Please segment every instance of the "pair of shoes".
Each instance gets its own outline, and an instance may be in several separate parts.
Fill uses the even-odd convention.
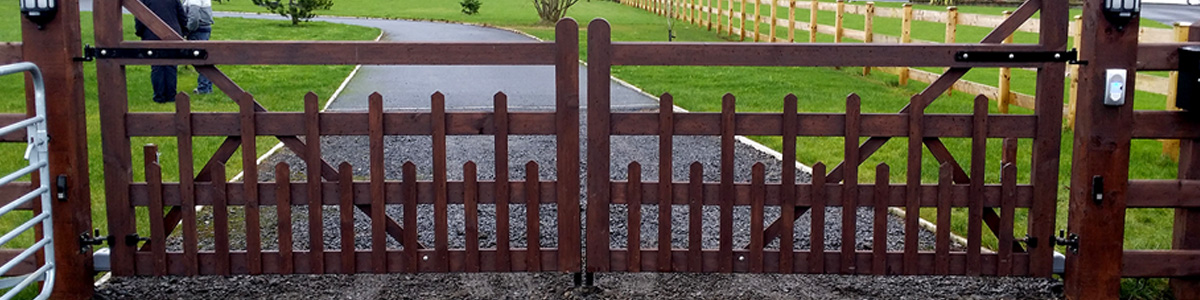
[[[194,94],[198,95],[209,94],[213,92],[211,90],[207,91],[201,91],[197,89],[195,89],[191,92]]]
[[[157,103],[162,104],[169,103],[173,103],[174,101],[174,99],[170,99],[163,101],[161,101],[157,99],[153,99],[154,102]]]

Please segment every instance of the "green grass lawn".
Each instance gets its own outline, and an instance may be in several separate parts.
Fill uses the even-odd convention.
[[[325,101],[350,72],[354,66],[221,66],[222,71],[255,97],[266,109],[274,111],[300,111],[303,107],[302,96],[309,91],[317,92]],[[254,20],[238,18],[220,18],[215,21],[213,40],[373,40],[379,33],[379,29],[319,22],[311,22],[295,28],[286,21]],[[89,166],[93,206],[93,226],[107,232],[104,196],[103,166],[94,63],[84,63],[89,153]],[[151,101],[152,91],[149,79],[149,66],[129,66],[127,75],[130,112],[174,112],[174,104],[157,104]],[[148,143],[159,144],[165,180],[177,180],[178,164],[175,138],[158,138],[136,138],[132,140],[134,181],[143,180],[142,146]],[[0,77],[0,93],[6,101],[0,102],[0,112],[24,112],[24,86],[20,76]],[[239,107],[222,94],[218,92],[193,98],[192,109],[197,112],[215,111],[236,112]],[[223,139],[214,137],[197,137],[194,142],[195,170],[199,170]],[[20,159],[24,145],[7,144],[0,153],[0,170],[7,172],[18,169],[25,161]],[[20,41],[18,18],[0,20],[0,41]],[[195,86],[197,73],[189,67],[180,69],[178,83],[179,92],[190,92]],[[82,16],[82,30],[84,43],[93,43],[92,14],[85,11]],[[0,228],[11,228],[29,217],[28,212],[0,218]],[[257,144],[257,153],[263,153],[277,143],[274,137],[260,137]],[[241,170],[240,152],[232,157],[227,167],[229,177]],[[3,246],[11,248],[27,246],[32,243],[32,234],[26,234],[20,238]],[[133,40],[133,17],[127,15],[124,20],[126,40]],[[144,215],[139,218],[139,228],[144,236],[149,231]],[[18,6],[11,2],[0,5],[0,10],[15,12]]]

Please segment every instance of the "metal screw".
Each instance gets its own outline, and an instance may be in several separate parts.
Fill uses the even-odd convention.
[[[745,260],[745,256],[739,256],[738,260],[740,261],[744,261]]]
[[[429,256],[425,255],[427,256],[423,256],[422,259],[426,261],[430,260],[429,259]]]
[[[153,51],[149,50],[147,51],[147,55],[152,55],[154,54]]]
[[[962,56],[963,59],[967,59],[968,58],[968,54],[967,53],[963,53]]]
[[[1055,55],[1054,53],[1054,58],[1057,59],[1061,59],[1061,54],[1056,53]]]
[[[107,55],[107,50],[101,50],[100,53],[102,55]]]
[[[1015,58],[1015,54],[1010,53],[1008,57],[1009,59],[1013,59]]]
[[[194,56],[198,56],[197,57],[201,56],[201,52],[199,50],[195,50],[197,51],[194,51]]]

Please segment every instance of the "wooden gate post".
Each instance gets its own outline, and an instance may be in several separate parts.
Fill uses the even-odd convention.
[[[1139,19],[1135,18],[1119,30],[1102,13],[1103,0],[1087,0],[1084,5],[1080,60],[1089,63],[1080,67],[1080,71],[1069,208],[1068,231],[1078,235],[1078,251],[1068,250],[1065,273],[1067,299],[1115,299],[1119,294],[1130,152],[1135,73],[1136,68]],[[1105,89],[1105,73],[1107,69],[1123,69],[1128,71],[1125,92],[1125,104],[1120,106],[1107,106],[1103,104]],[[1094,181],[1103,181],[1101,195],[1093,195]]]
[[[51,299],[90,299],[93,294],[92,275],[93,269],[91,252],[80,253],[80,234],[91,232],[91,207],[88,168],[88,158],[82,63],[72,59],[81,56],[80,9],[77,0],[60,0],[57,16],[42,29],[22,17],[23,59],[38,65],[49,88],[45,91],[48,133],[52,138],[49,144],[49,163],[50,177],[67,176],[67,201],[54,201],[52,209],[54,231],[55,271],[56,281]],[[51,193],[58,193],[57,187],[51,183],[42,183],[51,187]],[[30,105],[33,100],[32,93],[27,93]]]
[[[1195,250],[1200,249],[1200,209],[1192,208],[1176,208],[1175,213],[1175,219],[1172,249],[1181,250]],[[1182,180],[1191,180],[1200,179],[1200,140],[1192,140],[1188,141],[1179,141],[1179,163],[1178,178]],[[1200,299],[1200,279],[1194,278],[1178,278],[1170,280],[1170,285],[1177,300],[1195,300]],[[1194,41],[1200,41],[1200,23],[1192,23],[1190,29],[1178,30],[1188,32],[1187,40]]]

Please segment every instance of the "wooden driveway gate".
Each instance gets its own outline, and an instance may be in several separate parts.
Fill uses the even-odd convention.
[[[1073,56],[1066,49],[1067,7],[1066,1],[1028,0],[978,44],[916,45],[852,44],[641,43],[611,42],[608,22],[598,19],[589,26],[587,242],[581,241],[578,56],[578,27],[572,19],[558,22],[556,42],[494,43],[460,43],[184,41],[137,0],[96,1],[95,20],[109,231],[123,241],[112,245],[112,268],[115,275],[506,271],[614,271],[764,272],[797,273],[1021,275],[1047,277],[1052,273],[1055,206],[1058,182],[1064,67]],[[556,67],[556,111],[508,113],[504,94],[497,94],[492,112],[445,112],[443,95],[432,95],[431,112],[384,112],[380,95],[372,95],[368,112],[319,112],[317,94],[306,95],[304,112],[270,112],[213,65],[302,64],[552,65]],[[948,67],[947,71],[896,114],[861,114],[859,96],[847,96],[846,113],[797,113],[796,96],[785,97],[783,113],[736,113],[734,95],[725,96],[721,113],[674,112],[670,95],[662,96],[660,112],[610,112],[609,70],[613,65],[822,66],[915,66]],[[680,134],[721,137],[720,182],[702,182],[703,169],[693,164],[690,182],[672,182],[668,171],[655,182],[640,179],[640,166],[631,166],[628,182],[611,180],[609,138],[626,134],[660,137],[660,169],[671,170],[672,137]],[[175,113],[134,113],[128,111],[125,65],[191,64],[240,105],[240,112],[192,112],[186,95],[177,96]],[[973,67],[1036,68],[1038,76],[1036,109],[1033,115],[988,115],[986,97],[976,97],[974,115],[925,114],[924,109]],[[814,165],[812,183],[795,183],[796,169],[785,163],[782,183],[766,183],[761,164],[749,170],[733,169],[735,135],[781,135],[784,161],[795,161],[796,136],[845,137],[845,162],[827,171],[823,164]],[[666,242],[653,249],[610,247],[610,205],[628,205],[629,219],[641,220],[641,205],[689,206],[688,248],[675,250]],[[318,172],[308,172],[305,182],[290,182],[290,165],[277,164],[275,182],[226,182],[224,165],[240,146],[243,161],[256,161],[254,136],[274,136]],[[826,207],[868,207],[876,211],[874,249],[828,251],[824,246],[823,218]],[[556,135],[558,180],[539,181],[532,162],[525,182],[506,178],[508,135]],[[445,154],[446,135],[491,135],[496,137],[496,181],[477,181],[473,162],[464,166],[465,181],[448,181]],[[383,176],[384,135],[429,135],[434,142],[432,180],[418,180],[414,164],[405,164],[401,181],[388,181]],[[558,206],[557,247],[511,247],[506,206],[525,205],[529,216],[538,216],[532,202]],[[907,213],[903,252],[886,252],[886,212],[893,207],[937,207],[937,240],[932,252],[917,249],[918,213]],[[321,159],[321,135],[353,135],[370,137],[370,181],[356,182],[347,163],[336,167]],[[907,138],[906,184],[893,184],[883,164],[874,183],[859,183],[858,166],[892,138]],[[146,181],[133,182],[131,137],[177,137],[179,162],[158,161],[156,146],[144,146]],[[481,203],[499,206],[496,249],[480,249],[477,209]],[[165,41],[122,41],[121,7],[129,10]],[[291,249],[291,206],[307,206],[312,249]],[[700,212],[707,205],[720,209],[719,248],[702,249]],[[274,207],[281,221],[279,249],[262,249],[260,207]],[[448,248],[448,204],[463,204],[467,244],[461,249]],[[950,210],[963,207],[969,215],[966,251],[950,252]],[[198,173],[193,168],[192,138],[201,136],[225,136],[224,142]],[[1039,44],[999,44],[1039,10],[1041,34]],[[751,213],[750,245],[734,247],[733,206],[749,206]],[[246,249],[229,249],[230,206],[245,209]],[[1032,142],[1031,179],[1026,185],[1016,182],[1016,144],[1021,138]],[[434,244],[418,243],[416,206],[434,206]],[[795,249],[794,220],[807,212],[815,215],[810,249]],[[370,217],[372,248],[354,249],[354,209]],[[197,208],[211,209],[214,231],[211,251],[198,245]],[[970,138],[969,173],[955,159],[940,138]],[[922,151],[928,149],[941,166],[937,184],[921,184]],[[1028,238],[1013,239],[1014,210],[1028,208]],[[994,163],[985,161],[989,139],[1003,139],[1004,161]],[[321,238],[323,230],[342,231],[341,250],[326,250]],[[324,207],[339,207],[341,228],[322,228]],[[981,253],[984,225],[1000,239],[997,253]],[[843,239],[852,241],[857,209],[843,210]],[[659,209],[659,240],[671,238],[669,209]],[[163,182],[162,164],[178,163],[180,182]],[[401,223],[388,217],[383,206],[391,204],[405,207]],[[640,222],[630,222],[628,245],[640,245]],[[1001,184],[984,184],[987,169],[1002,171]],[[764,207],[781,207],[781,219],[764,221]],[[137,223],[149,226],[149,241],[139,244]],[[539,221],[527,217],[527,236],[537,236]],[[159,57],[124,58],[120,53],[146,54],[156,49]],[[750,172],[751,182],[734,182],[734,172]],[[148,221],[139,223],[135,210],[146,206]],[[166,241],[176,235],[183,246],[169,250]],[[259,174],[258,165],[244,164],[244,174]],[[387,248],[388,237],[404,246]],[[765,247],[778,238],[779,248]]]

